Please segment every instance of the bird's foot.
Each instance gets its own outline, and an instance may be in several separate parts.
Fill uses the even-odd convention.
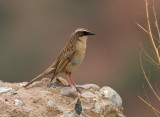
[[[81,90],[77,87],[75,87],[77,92],[80,93],[81,93]]]
[[[79,89],[84,89],[86,88],[82,85],[76,85],[75,87],[77,91],[77,92],[81,93],[81,90]]]
[[[80,91],[78,88],[76,89],[78,93],[81,93],[81,89]]]
[[[69,85],[71,84],[64,86],[66,87],[74,87],[78,93],[81,93],[81,90],[79,88],[85,89],[79,85],[73,86],[75,85]]]

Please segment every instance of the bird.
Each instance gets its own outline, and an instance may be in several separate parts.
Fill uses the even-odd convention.
[[[51,78],[50,82],[60,73],[65,73],[67,78],[67,80],[69,84],[70,87],[71,85],[71,81],[72,83],[78,92],[79,92],[79,90],[73,80],[71,76],[71,73],[80,65],[83,60],[86,51],[87,41],[89,36],[91,35],[95,35],[96,34],[92,32],[85,28],[78,28],[72,33],[68,41],[60,53],[57,58],[46,70],[36,77],[29,82],[24,86],[25,88],[27,87],[34,82],[39,79],[47,75],[52,74],[53,74],[52,78]]]

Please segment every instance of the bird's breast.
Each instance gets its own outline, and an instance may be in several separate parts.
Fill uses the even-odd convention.
[[[79,41],[81,42],[77,42],[76,47],[76,52],[70,61],[65,68],[65,71],[71,72],[77,68],[78,66],[79,65],[80,65],[84,57],[86,49],[86,41],[84,42]]]

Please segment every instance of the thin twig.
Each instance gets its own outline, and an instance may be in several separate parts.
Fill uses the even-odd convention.
[[[160,114],[160,111],[159,111],[156,109],[154,107],[141,97],[139,96],[137,97],[140,99],[146,104],[150,107],[154,109],[157,113]],[[158,117],[160,116],[158,114]]]
[[[159,96],[160,96],[160,92],[158,87],[155,83],[155,89],[156,89]]]
[[[155,111],[155,109],[152,105],[147,94],[147,92],[144,86],[144,84],[142,84],[143,89],[147,98],[148,101],[147,101],[150,106],[151,104],[151,107],[155,114],[158,116],[157,111]],[[157,109],[156,108],[156,110],[157,110]]]
[[[144,59],[154,66],[159,69],[160,67],[158,66],[147,58],[145,56]]]
[[[146,30],[148,29],[146,29],[136,22],[135,22],[137,26],[141,28],[142,30],[148,34],[150,33]],[[153,36],[157,42],[160,42],[158,38],[157,40],[157,38],[154,34]]]
[[[156,54],[156,58],[157,58],[159,65],[160,63],[159,53],[154,41],[151,28],[149,17],[148,8],[148,0],[145,0],[146,4],[146,12],[148,25],[149,37],[150,35],[151,42],[153,46],[154,50]]]
[[[136,22],[135,22],[137,26],[141,28],[141,29],[147,33],[149,33],[146,29]]]
[[[155,95],[160,102],[160,98],[153,88],[150,82],[147,77],[142,64],[141,53],[140,51],[140,63],[142,71],[147,82],[150,88]]]
[[[159,44],[160,42],[160,33],[158,24],[157,17],[155,9],[155,5],[154,2],[155,4],[154,0],[153,1],[153,6],[152,6],[155,19],[155,24],[159,38]]]
[[[140,46],[145,55],[156,65],[159,66],[159,64],[150,57],[150,56],[145,50],[142,46],[140,42]]]

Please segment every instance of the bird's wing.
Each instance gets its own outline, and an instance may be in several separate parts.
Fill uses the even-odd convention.
[[[60,54],[62,55],[60,58],[59,64],[58,65],[56,69],[56,73],[57,73],[61,72],[64,68],[70,61],[73,55],[75,54],[76,50],[77,49],[72,48],[72,50],[67,50],[62,52],[64,53]]]

